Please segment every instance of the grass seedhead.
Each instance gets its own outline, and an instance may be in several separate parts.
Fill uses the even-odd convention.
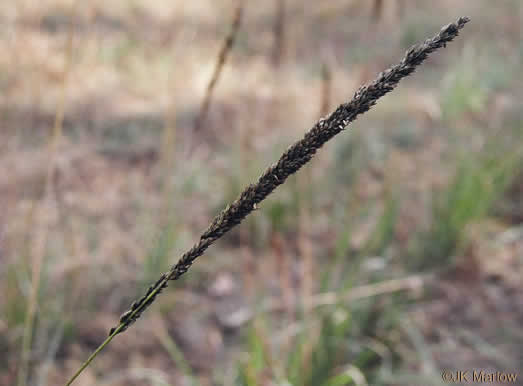
[[[319,120],[302,138],[287,149],[278,161],[265,170],[256,182],[247,186],[237,199],[216,216],[195,245],[188,251],[166,272],[162,274],[156,282],[149,287],[145,295],[133,303],[132,307],[124,313],[118,325],[111,329],[110,335],[73,376],[68,383],[69,386],[89,364],[103,347],[118,334],[124,331],[141,316],[144,311],[153,303],[159,293],[168,286],[169,281],[178,279],[189,270],[196,259],[200,256],[216,241],[234,227],[239,224],[270,194],[293,174],[312,159],[315,154],[324,144],[342,131],[361,114],[365,113],[376,104],[379,99],[394,89],[402,79],[410,75],[434,51],[445,46],[456,37],[469,19],[461,16],[456,22],[443,27],[435,36],[409,49],[400,63],[380,73],[375,80],[359,88],[351,100],[340,105],[335,111],[325,118]]]

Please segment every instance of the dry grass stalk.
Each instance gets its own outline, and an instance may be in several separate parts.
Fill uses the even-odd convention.
[[[332,73],[330,68],[327,63],[323,63],[322,67],[321,78],[321,96],[320,113],[320,117],[326,116],[330,110],[330,105],[331,103],[330,99],[332,87]]]
[[[170,171],[174,165],[174,155],[176,142],[177,126],[177,115],[178,101],[176,95],[180,87],[178,79],[175,75],[175,71],[171,69],[168,73],[168,78],[166,83],[167,87],[167,94],[171,97],[165,113],[165,125],[163,129],[162,154],[162,167],[163,165],[162,175],[167,182],[169,179]],[[169,208],[169,197],[172,197],[172,184],[166,182],[163,187],[165,196],[164,201],[167,209]],[[176,6],[176,12],[181,14],[184,19],[186,18],[183,5]],[[177,63],[176,70],[182,73],[186,73],[186,67],[181,63]],[[178,40],[174,49],[175,54],[178,50],[178,44],[181,40]],[[166,210],[166,214],[170,211]]]
[[[43,262],[46,250],[49,230],[48,217],[48,212],[53,200],[53,186],[56,168],[55,167],[56,154],[63,135],[62,131],[65,107],[65,94],[67,86],[67,81],[72,61],[74,28],[73,21],[73,17],[75,13],[75,3],[73,3],[70,14],[71,21],[65,53],[65,65],[62,73],[60,98],[58,102],[56,110],[53,130],[51,135],[49,147],[49,160],[45,185],[45,190],[43,199],[36,212],[35,238],[32,245],[31,256],[32,256],[31,289],[29,296],[28,307],[24,323],[24,331],[21,356],[21,364],[18,373],[18,386],[25,386],[27,383],[32,342],[33,337],[36,312],[38,308],[38,292],[39,294]]]
[[[285,29],[286,21],[285,4],[285,0],[276,0],[276,14],[274,20],[273,32],[274,42],[272,56],[272,61],[274,66],[278,66],[282,63],[285,50]]]
[[[340,294],[335,292],[329,292],[316,295],[312,297],[310,301],[313,306],[316,307],[327,305],[333,305],[340,302],[348,302],[384,294],[408,290],[411,291],[418,292],[423,288],[425,283],[430,279],[430,275],[425,277],[417,275],[398,279],[392,279],[387,281],[371,284],[359,286],[351,289],[345,293]]]
[[[170,178],[170,171],[174,165],[174,155],[176,140],[176,133],[177,129],[176,124],[176,100],[173,92],[176,87],[175,81],[171,79],[170,83],[170,91],[172,92],[171,99],[168,109],[165,115],[165,125],[163,130],[162,163],[162,168],[163,196],[164,194],[163,203],[164,202],[163,211],[167,218],[171,213],[171,198],[173,195],[173,185]],[[164,219],[162,215],[162,221],[164,225],[168,225],[168,219]]]
[[[386,3],[389,7],[385,8],[385,2],[382,0],[374,0],[372,4],[371,17],[374,22],[378,23],[383,20],[387,18],[392,18],[391,22],[402,17],[406,5],[404,0],[390,0]],[[389,15],[386,15],[388,10]]]
[[[381,18],[381,17],[383,10],[383,0],[374,0],[372,10],[372,17],[375,22],[379,21]]]
[[[410,292],[414,295],[421,293],[423,289],[433,283],[433,275],[414,275],[397,279],[392,279],[351,288],[343,292],[326,292],[313,295],[309,295],[307,299],[302,299],[310,307],[309,311],[313,311],[316,308],[324,306],[330,306],[342,303],[348,303],[377,296],[404,291]],[[272,312],[280,312],[288,310],[290,307],[295,308],[299,306],[298,301],[293,301],[290,305],[281,299],[270,299],[262,303],[258,309],[250,308],[243,308],[236,311],[237,314],[241,314],[244,323],[252,319],[257,315]],[[231,318],[237,317],[232,313]]]
[[[177,87],[176,82],[172,73],[168,82],[169,88],[168,92],[171,94],[169,105],[165,114],[165,125],[163,129],[162,148],[162,162],[165,172],[165,176],[168,176],[168,171],[173,167],[173,156],[176,138],[176,126],[177,106],[175,95],[175,91]],[[167,187],[166,183],[165,190],[166,198],[170,195],[170,191]]]
[[[325,306],[331,306],[345,302],[348,303],[377,296],[406,291],[415,295],[431,284],[433,279],[432,275],[415,275],[397,279],[393,279],[352,288],[342,293],[330,292],[323,293],[311,296],[308,302],[314,308]],[[304,322],[300,321],[287,326],[278,337],[279,341],[284,341],[291,338],[299,332]],[[257,312],[262,313],[279,311],[283,309],[284,305],[279,301],[267,301]],[[256,314],[253,310],[247,313],[248,320],[254,317]],[[311,336],[311,341],[314,341]]]
[[[305,300],[308,299],[313,290],[313,280],[314,282],[313,274],[315,271],[314,267],[313,250],[312,243],[310,239],[311,227],[311,221],[310,208],[301,205],[299,214],[300,218],[300,222],[298,239],[300,255],[302,262],[301,296],[304,301],[303,303],[305,314],[309,308],[309,303]],[[301,184],[312,183],[312,177],[310,171],[308,173],[304,173],[299,182]]]
[[[238,0],[235,10],[230,31],[223,43],[218,55],[216,64],[212,76],[208,85],[197,117],[195,123],[194,132],[199,132],[204,123],[211,105],[213,92],[215,88],[226,61],[234,44],[241,22],[244,5],[244,0]]]
[[[270,166],[259,178],[257,182],[248,186],[235,201],[218,214],[200,237],[199,241],[188,251],[167,272],[163,273],[155,283],[150,286],[144,296],[132,303],[131,307],[121,317],[118,325],[110,330],[109,336],[84,363],[66,385],[71,384],[105,346],[118,334],[124,331],[141,316],[144,311],[153,303],[159,293],[168,286],[168,281],[179,279],[204,252],[210,246],[236,225],[240,224],[246,216],[256,209],[261,202],[290,176],[311,160],[314,155],[326,142],[345,129],[347,125],[374,106],[380,98],[394,89],[401,79],[408,76],[433,52],[454,39],[470,19],[461,16],[456,22],[443,27],[438,34],[422,43],[414,46],[409,49],[400,63],[380,73],[375,80],[359,88],[350,102],[342,104],[326,118],[320,120],[298,141],[288,148],[277,162]]]

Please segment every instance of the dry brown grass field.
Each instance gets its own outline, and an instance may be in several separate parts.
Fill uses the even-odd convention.
[[[81,375],[74,385],[263,385],[441,385],[443,370],[517,373],[517,384],[523,381],[523,4],[518,0],[419,0],[239,1],[96,0],[21,0],[0,2],[0,362],[0,386],[63,385],[100,343],[133,301],[189,248],[215,215],[322,116],[350,98],[360,85],[399,60],[407,48],[465,14],[472,19],[458,39],[436,54],[380,102],[324,148],[305,167],[274,192],[250,217],[210,248],[181,280],[172,283],[133,326],[115,338]],[[239,2],[242,6],[239,27],[223,59],[204,114],[202,107]]]

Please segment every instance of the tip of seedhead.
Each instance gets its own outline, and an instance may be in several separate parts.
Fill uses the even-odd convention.
[[[470,21],[470,18],[466,16],[463,16],[458,19],[457,23],[459,26],[463,26],[464,25]]]
[[[460,29],[462,29],[465,25],[467,23],[470,21],[470,17],[463,16],[458,19],[456,23],[451,23],[443,27],[442,27],[441,31],[446,33],[450,33],[454,35],[457,35]]]

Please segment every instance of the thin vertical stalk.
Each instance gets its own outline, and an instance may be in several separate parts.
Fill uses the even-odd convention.
[[[212,76],[207,86],[203,101],[196,119],[194,127],[194,132],[199,132],[204,123],[211,105],[213,93],[214,90],[222,72],[224,66],[235,42],[241,22],[244,6],[244,0],[237,0],[237,5],[235,9],[231,27],[229,34],[227,35],[219,52]]]
[[[272,59],[273,65],[277,67],[282,63],[285,51],[285,35],[286,13],[285,0],[276,0],[276,6],[274,22],[273,31],[273,37],[274,41],[273,46]]]
[[[36,218],[38,224],[35,228],[37,232],[32,247],[32,259],[31,290],[29,296],[28,307],[24,323],[24,332],[22,345],[21,364],[18,374],[18,386],[25,386],[27,382],[32,342],[33,338],[36,311],[38,307],[38,296],[40,285],[43,264],[47,243],[49,231],[49,226],[46,216],[46,212],[50,206],[53,194],[53,177],[55,169],[55,162],[57,150],[62,137],[62,130],[64,114],[65,96],[68,75],[70,71],[72,59],[74,27],[75,3],[73,3],[70,14],[71,21],[65,54],[65,63],[62,75],[61,84],[60,96],[55,114],[54,126],[51,135],[49,149],[49,160],[45,185],[45,190],[42,204],[36,214]]]
[[[372,10],[372,17],[375,22],[376,22],[380,21],[383,11],[383,0],[374,0]]]
[[[327,115],[330,108],[331,103],[332,83],[332,73],[329,66],[326,62],[322,64],[321,77],[321,89],[320,117],[323,117]]]

